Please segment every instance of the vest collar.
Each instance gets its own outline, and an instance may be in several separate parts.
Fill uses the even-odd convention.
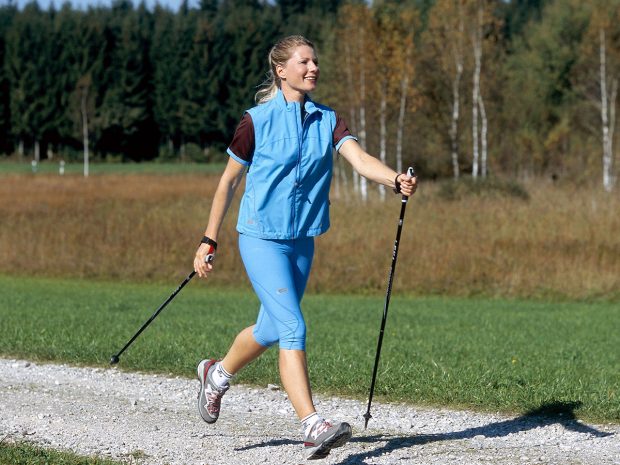
[[[299,104],[296,102],[287,102],[281,90],[278,89],[275,99],[278,106],[285,110],[290,111],[296,110],[299,111]],[[311,114],[318,110],[318,108],[311,98],[306,94],[305,96],[304,107],[307,113]]]

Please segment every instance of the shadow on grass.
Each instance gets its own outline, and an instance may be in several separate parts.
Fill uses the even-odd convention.
[[[365,465],[364,459],[375,458],[399,449],[425,445],[433,442],[472,439],[477,436],[483,436],[487,438],[495,438],[507,436],[512,434],[557,424],[570,431],[593,436],[599,438],[613,435],[613,433],[604,432],[578,422],[574,411],[581,406],[581,402],[552,402],[541,406],[513,419],[458,431],[447,433],[394,437],[379,435],[354,438],[350,442],[368,443],[379,442],[387,442],[382,447],[362,453],[351,455],[336,465],[350,465],[354,464]]]
[[[357,443],[365,443],[386,442],[386,444],[373,450],[351,455],[336,465],[365,465],[364,460],[375,458],[399,449],[425,445],[434,442],[472,439],[477,436],[483,436],[487,438],[503,437],[512,434],[557,424],[570,431],[593,436],[599,438],[613,435],[613,433],[607,433],[581,423],[577,420],[574,411],[581,406],[581,402],[552,402],[541,406],[513,419],[458,431],[446,433],[394,437],[381,435],[353,437],[350,442]],[[286,439],[276,439],[235,449],[237,451],[243,451],[257,448],[287,445],[302,444],[302,441],[298,441]]]

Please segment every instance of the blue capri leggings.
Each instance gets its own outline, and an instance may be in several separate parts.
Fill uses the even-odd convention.
[[[253,334],[256,341],[263,346],[268,347],[278,342],[281,349],[298,350],[305,350],[306,328],[300,305],[306,286],[311,267],[314,250],[314,241],[313,237],[290,240],[270,240],[254,238],[240,233],[239,240],[240,253],[248,275],[261,304]]]

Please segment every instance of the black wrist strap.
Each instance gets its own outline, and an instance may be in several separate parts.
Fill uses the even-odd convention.
[[[401,185],[399,181],[398,183],[398,177],[403,173],[399,173],[396,177],[394,183],[395,185],[394,192],[397,194],[401,193]]]
[[[201,241],[201,243],[204,243],[210,245],[215,249],[213,250],[217,250],[217,245],[216,241],[215,241],[210,238],[206,236],[204,236]]]

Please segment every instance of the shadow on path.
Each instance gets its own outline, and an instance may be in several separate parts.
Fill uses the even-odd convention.
[[[555,402],[545,404],[518,417],[513,419],[458,431],[447,433],[394,437],[379,435],[353,438],[350,442],[368,443],[388,441],[382,447],[366,452],[351,455],[336,465],[364,465],[364,459],[377,457],[395,450],[428,444],[433,442],[472,439],[477,436],[483,436],[487,438],[496,438],[537,428],[558,424],[567,430],[600,438],[610,436],[614,434],[600,431],[577,421],[574,411],[581,406],[581,402]]]
[[[472,439],[477,436],[483,436],[487,438],[495,438],[543,427],[554,425],[559,425],[567,430],[600,438],[610,436],[614,434],[600,431],[577,421],[574,411],[581,406],[581,402],[552,402],[527,412],[517,418],[454,432],[444,433],[394,437],[383,435],[352,437],[351,443],[364,443],[387,442],[383,446],[361,453],[353,454],[336,465],[364,465],[366,459],[378,457],[395,450],[428,444],[434,442]],[[275,439],[238,448],[234,451],[244,451],[259,448],[286,445],[303,444],[303,442],[289,439]]]

